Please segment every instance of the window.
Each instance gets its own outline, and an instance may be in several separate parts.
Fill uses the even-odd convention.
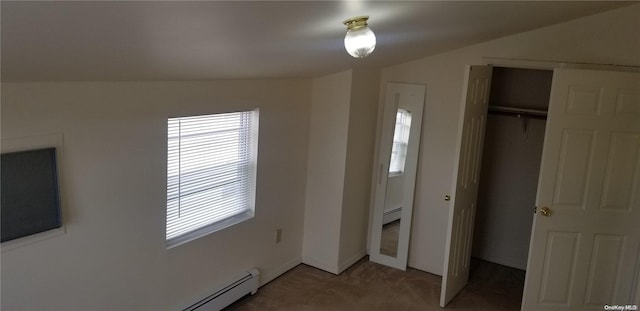
[[[254,213],[257,145],[258,111],[253,111],[239,112],[176,118],[168,118],[167,206],[166,231],[166,239],[169,247],[179,245],[209,233],[214,232],[253,217]]]
[[[396,120],[394,132],[392,149],[389,170],[390,174],[394,175],[403,174],[404,169],[411,125],[411,112],[403,109],[398,109],[396,116]]]

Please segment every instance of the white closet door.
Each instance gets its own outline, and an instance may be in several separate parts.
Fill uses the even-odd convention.
[[[522,310],[603,310],[604,304],[632,304],[636,284],[640,234],[640,74],[581,70],[557,69],[554,75],[536,204],[538,208],[533,225]]]
[[[465,88],[463,114],[457,154],[458,161],[454,173],[455,179],[453,183],[451,207],[449,214],[447,235],[441,293],[440,306],[445,307],[464,287],[468,282],[471,251],[480,172],[482,151],[487,113],[492,70],[492,66],[472,66],[468,71]]]

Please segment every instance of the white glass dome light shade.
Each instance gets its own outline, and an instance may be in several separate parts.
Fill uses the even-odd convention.
[[[348,30],[344,40],[345,48],[350,55],[356,58],[363,58],[371,54],[375,50],[376,42],[376,38],[374,32],[369,28],[365,26],[358,29],[352,30]]]
[[[374,51],[376,44],[376,38],[374,33],[367,25],[368,16],[358,17],[347,20],[344,23],[348,28],[344,41],[346,51],[352,56],[356,58],[363,58],[369,55]]]

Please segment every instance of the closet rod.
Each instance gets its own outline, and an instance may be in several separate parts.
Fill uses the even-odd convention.
[[[539,110],[519,108],[510,107],[502,106],[498,106],[490,105],[488,108],[488,112],[493,113],[507,115],[530,117],[534,118],[545,119],[547,118],[547,111],[543,110]]]

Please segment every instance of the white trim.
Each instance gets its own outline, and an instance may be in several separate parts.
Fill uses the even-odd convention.
[[[635,285],[635,288],[632,292],[632,296],[636,296],[633,300],[635,304],[640,305],[640,260],[637,258],[640,258],[640,249],[638,249],[638,255],[635,257],[637,261],[636,266],[636,270],[634,284],[633,282],[632,289]]]
[[[561,67],[562,63],[559,62],[547,61],[532,60],[520,59],[500,58],[490,57],[484,57],[483,60],[484,65],[490,65],[496,67],[504,67],[515,68],[530,69],[549,70],[553,70],[554,68]]]
[[[483,63],[486,65],[492,65],[496,67],[505,67],[516,68],[533,69],[552,70],[557,68],[578,69],[613,71],[619,71],[640,72],[640,66],[609,64],[587,63],[579,63],[567,61],[551,60],[519,59],[515,58],[483,57]]]
[[[32,150],[36,149],[56,147],[57,152],[56,156],[61,156],[61,152],[64,144],[64,138],[63,133],[52,133],[50,134],[44,134],[20,137],[2,138],[1,140],[1,152],[5,153]]]
[[[417,260],[411,260],[411,258],[408,262],[408,267],[425,272],[436,275],[441,277],[442,275],[442,271],[438,271],[432,267],[429,267],[425,265],[421,262],[415,261]]]
[[[339,263],[338,268],[339,273],[341,273],[352,266],[366,256],[366,249],[363,249],[359,251],[353,256],[346,260],[341,263]]]
[[[260,287],[261,287],[267,284],[285,273],[301,264],[302,264],[302,260],[300,256],[298,256],[280,266],[274,269],[270,272],[268,274],[264,274],[260,279]]]
[[[526,270],[526,262],[523,264],[516,259],[512,258],[508,258],[500,256],[487,256],[483,254],[478,254],[474,256],[471,256],[475,258],[496,264],[497,264],[516,269],[522,270]]]
[[[250,210],[239,214],[229,217],[217,222],[197,229],[186,233],[182,235],[166,240],[166,248],[171,249],[197,239],[232,226],[250,219],[254,217],[254,210]]]
[[[64,235],[66,234],[66,229],[63,224],[63,227],[53,229],[38,233],[26,236],[12,240],[1,243],[1,253],[3,253],[19,248],[46,240],[52,238]]]
[[[333,274],[338,275],[339,274],[339,270],[338,266],[334,265],[328,264],[320,260],[315,259],[303,256],[302,259],[302,263],[325,271]]]
[[[352,266],[366,256],[368,255],[366,249],[361,249],[348,259],[343,261],[336,266],[314,259],[307,257],[303,257],[302,262],[303,263],[310,266],[338,275],[340,274]]]
[[[389,256],[385,254],[380,253],[376,254],[375,253],[371,255],[371,257],[375,257],[373,261],[372,259],[371,261],[384,265],[395,268],[400,270],[405,271],[407,266],[406,262],[399,261],[399,259],[398,258]]]

